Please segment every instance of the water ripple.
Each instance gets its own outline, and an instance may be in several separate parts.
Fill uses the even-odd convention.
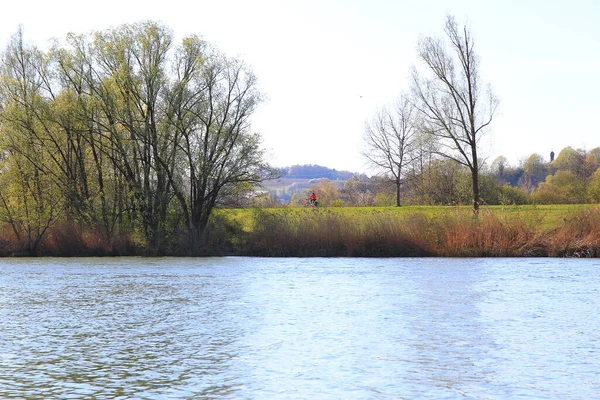
[[[600,393],[599,330],[597,315],[598,265],[586,260],[468,259],[268,259],[235,257],[198,259],[83,259],[5,260],[0,266],[0,398],[117,398],[163,399],[234,398],[323,399],[504,398],[593,399]]]

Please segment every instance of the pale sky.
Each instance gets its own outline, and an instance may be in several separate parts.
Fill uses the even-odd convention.
[[[370,172],[362,154],[365,122],[373,117],[380,107],[392,103],[402,91],[407,91],[409,71],[417,63],[416,48],[420,36],[442,35],[446,13],[454,15],[460,23],[468,22],[476,42],[475,48],[481,59],[481,81],[490,84],[500,103],[495,119],[481,146],[481,152],[492,160],[499,155],[505,156],[513,166],[536,151],[548,160],[550,151],[558,152],[565,147],[589,149],[600,146],[600,128],[595,120],[600,111],[600,2],[593,0],[396,0],[301,0],[219,0],[169,1],[107,0],[92,2],[77,0],[16,0],[0,6],[0,45],[4,48],[10,37],[22,23],[26,40],[44,48],[51,38],[64,39],[68,32],[85,33],[143,20],[158,20],[173,30],[177,38],[190,34],[198,34],[227,54],[242,59],[253,69],[259,80],[259,87],[268,99],[253,116],[253,130],[261,134],[272,165],[280,167],[298,164],[314,164],[355,172]]]

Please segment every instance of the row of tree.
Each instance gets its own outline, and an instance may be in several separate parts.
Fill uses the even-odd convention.
[[[278,175],[264,160],[259,137],[250,130],[249,119],[262,100],[255,75],[243,62],[225,55],[197,36],[188,36],[176,45],[170,29],[155,22],[143,22],[85,35],[70,34],[64,43],[55,42],[46,52],[25,43],[21,28],[12,38],[2,56],[0,68],[0,215],[28,251],[33,252],[47,229],[58,221],[99,229],[104,240],[109,241],[119,232],[136,233],[152,250],[161,251],[167,238],[177,235],[193,249],[206,229],[213,207],[253,190],[255,183]]]
[[[535,153],[524,159],[516,166],[511,166],[505,157],[500,156],[491,163],[483,165],[479,172],[480,203],[490,205],[535,204],[579,204],[600,202],[600,147],[588,151],[567,147],[559,152],[557,157],[548,161],[539,154]],[[436,157],[430,157],[419,162],[419,168],[414,167],[408,170],[400,192],[402,203],[408,205],[461,205],[470,204],[472,197],[472,186],[471,171],[466,167],[452,160]],[[332,181],[323,179],[312,185],[307,191],[317,193],[320,204],[327,206],[388,206],[397,204],[398,187],[395,180],[382,174],[370,177],[363,175],[356,175],[346,181],[342,187]],[[293,196],[290,203],[297,206],[303,205],[306,197],[306,190],[297,193]]]
[[[548,163],[540,154],[534,153],[521,163],[520,167],[512,167],[508,165],[504,157],[498,157],[491,165],[491,170],[501,184],[506,184],[518,187],[530,195],[532,202],[543,204],[569,204],[596,203],[600,202],[600,147],[587,151],[583,149],[575,149],[568,147],[560,151],[556,159],[552,158]]]

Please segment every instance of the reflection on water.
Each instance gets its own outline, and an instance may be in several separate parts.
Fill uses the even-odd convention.
[[[372,398],[379,399],[406,398],[596,398],[600,392],[599,327],[597,316],[598,262],[591,260],[523,259],[269,259],[236,257],[195,259],[8,259],[0,263],[0,398]]]

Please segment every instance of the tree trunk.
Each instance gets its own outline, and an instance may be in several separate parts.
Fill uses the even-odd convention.
[[[477,164],[474,164],[472,171],[473,196],[473,212],[478,215],[479,209],[479,201],[480,195],[479,197],[478,173],[478,169]]]

